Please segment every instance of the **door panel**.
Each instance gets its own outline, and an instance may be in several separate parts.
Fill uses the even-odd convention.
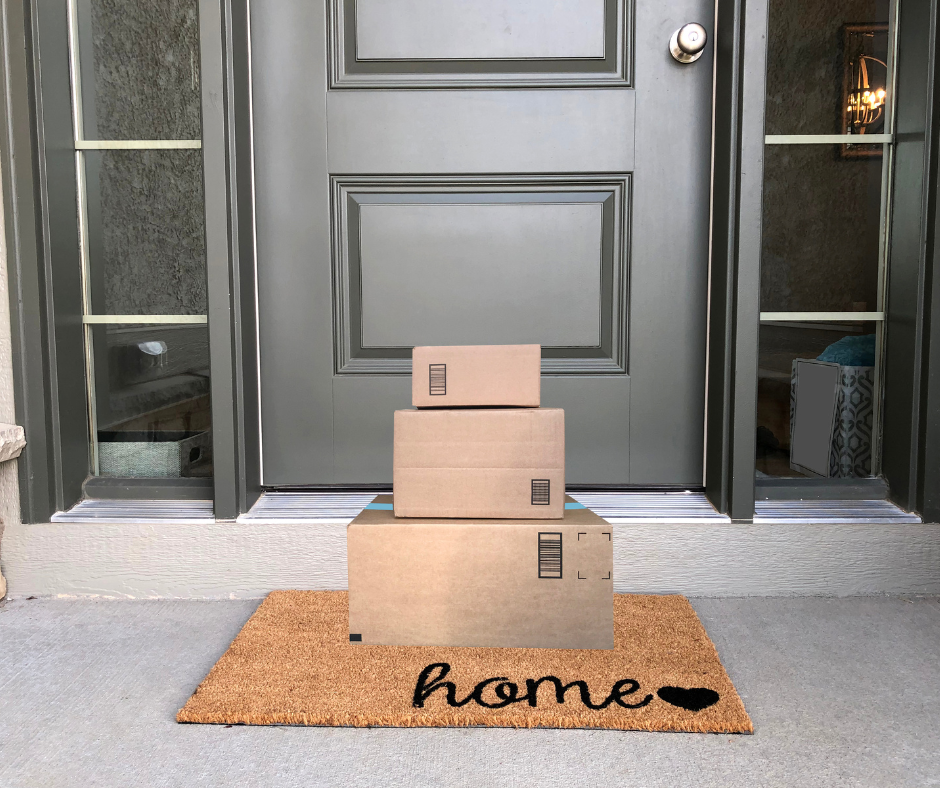
[[[451,2],[443,3],[438,0],[359,0],[356,4],[356,55],[359,60],[393,60],[462,59],[467,60],[532,58],[536,59],[603,58],[605,41],[604,0],[593,0],[556,6],[552,13],[545,13],[545,0],[476,0],[472,3]]]
[[[631,484],[677,483],[700,486],[703,482],[704,430],[691,425],[703,425],[706,347],[709,216],[711,89],[714,5],[704,2],[644,2],[637,5],[636,41],[637,107],[635,143],[638,152],[634,176],[630,321],[631,424]],[[701,59],[688,68],[673,61],[663,44],[682,23],[697,21],[706,27],[710,41]]]
[[[311,86],[327,84],[324,4],[275,0],[253,0],[251,21],[253,122],[261,410],[262,482],[268,484],[332,483],[334,478],[333,441],[332,343],[315,340],[332,336],[332,290],[329,266],[321,266],[330,256],[330,191],[326,155],[326,111],[324,90],[311,90]]]
[[[626,172],[633,169],[635,92],[631,90],[585,90],[333,91],[327,97],[330,172],[343,174],[418,173],[466,174],[590,172]]]
[[[390,413],[397,408],[409,408],[411,403],[411,381],[409,376],[390,376],[362,377],[338,376],[333,379],[335,432],[343,438],[335,442],[335,478],[349,484],[365,484],[390,483],[390,471],[392,460],[393,420]],[[396,403],[390,412],[389,403]]]
[[[592,379],[588,399],[583,377],[563,376],[543,376],[541,402],[544,407],[560,407],[565,409],[566,445],[566,483],[575,486],[587,484],[630,484],[630,427],[631,377],[626,375],[611,375]]]
[[[460,179],[334,178],[334,278],[337,303],[335,329],[338,374],[410,373],[411,348],[418,344],[542,343],[544,372],[619,373],[626,372],[625,215],[629,215],[629,177],[612,178],[582,175],[565,179],[533,177],[506,179],[465,177]]]
[[[600,305],[603,213],[601,201],[563,204],[521,201],[517,203],[475,203],[375,204],[361,207],[359,229],[362,347],[395,346],[409,348],[434,341],[440,344],[494,344],[513,336],[515,344],[529,344],[540,340],[549,346],[600,346]]]
[[[392,410],[410,405],[410,348],[415,344],[542,343],[544,405],[566,408],[568,483],[701,485],[711,81],[711,53],[688,67],[668,56],[668,36],[685,21],[710,21],[714,10],[701,0],[641,1],[634,10],[622,0],[566,0],[547,6],[524,0],[474,0],[446,5],[420,0],[364,0],[313,5],[296,0],[253,0],[252,39],[264,484],[289,485],[391,482]],[[518,36],[493,25],[507,19]]]

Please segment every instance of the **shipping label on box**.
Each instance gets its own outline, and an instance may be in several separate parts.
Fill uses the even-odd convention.
[[[454,517],[554,519],[564,516],[564,411],[560,409],[509,409],[408,410],[395,412],[393,485],[395,494],[395,514],[400,517]]]
[[[601,518],[568,497],[564,520],[490,520],[406,519],[393,517],[392,495],[381,495],[347,527],[350,641],[364,644],[611,649],[613,645],[612,527]]]
[[[413,407],[477,407],[502,406],[539,407],[540,401],[541,349],[540,345],[491,345],[487,346],[462,346],[414,347],[412,360]]]

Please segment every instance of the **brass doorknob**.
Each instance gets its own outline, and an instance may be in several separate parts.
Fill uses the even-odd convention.
[[[707,35],[703,26],[696,23],[688,23],[679,28],[672,36],[669,44],[670,52],[676,61],[686,64],[693,62],[702,56],[707,40]]]

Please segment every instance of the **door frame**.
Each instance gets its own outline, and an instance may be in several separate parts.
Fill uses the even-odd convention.
[[[3,1],[0,37],[0,152],[12,328],[17,420],[26,430],[28,444],[19,462],[23,522],[41,522],[80,499],[87,470],[87,404],[73,393],[84,388],[82,367],[69,361],[80,307],[70,264],[71,242],[58,217],[68,206],[68,157],[61,156],[63,65],[64,4],[49,0]],[[706,411],[706,494],[718,510],[743,523],[753,518],[764,105],[768,0],[721,0],[716,10],[712,220]],[[249,0],[199,0],[210,351],[215,469],[213,496],[217,520],[230,520],[247,511],[261,493],[260,414],[254,242]],[[889,343],[883,468],[893,499],[932,521],[940,520],[940,247],[936,242],[940,208],[937,200],[940,141],[940,79],[937,52],[937,0],[901,4],[897,112],[910,120],[895,154],[912,176],[895,180],[892,196],[892,278],[887,321]],[[184,497],[184,489],[144,484],[133,485],[136,496]]]

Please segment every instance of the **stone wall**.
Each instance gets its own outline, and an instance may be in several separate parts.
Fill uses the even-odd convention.
[[[16,418],[14,403],[14,394],[9,292],[4,207],[0,193],[0,424],[15,424]],[[17,460],[0,461],[0,599],[6,594],[6,582],[2,574],[2,543],[3,531],[7,525],[20,524],[20,512],[17,470]]]

